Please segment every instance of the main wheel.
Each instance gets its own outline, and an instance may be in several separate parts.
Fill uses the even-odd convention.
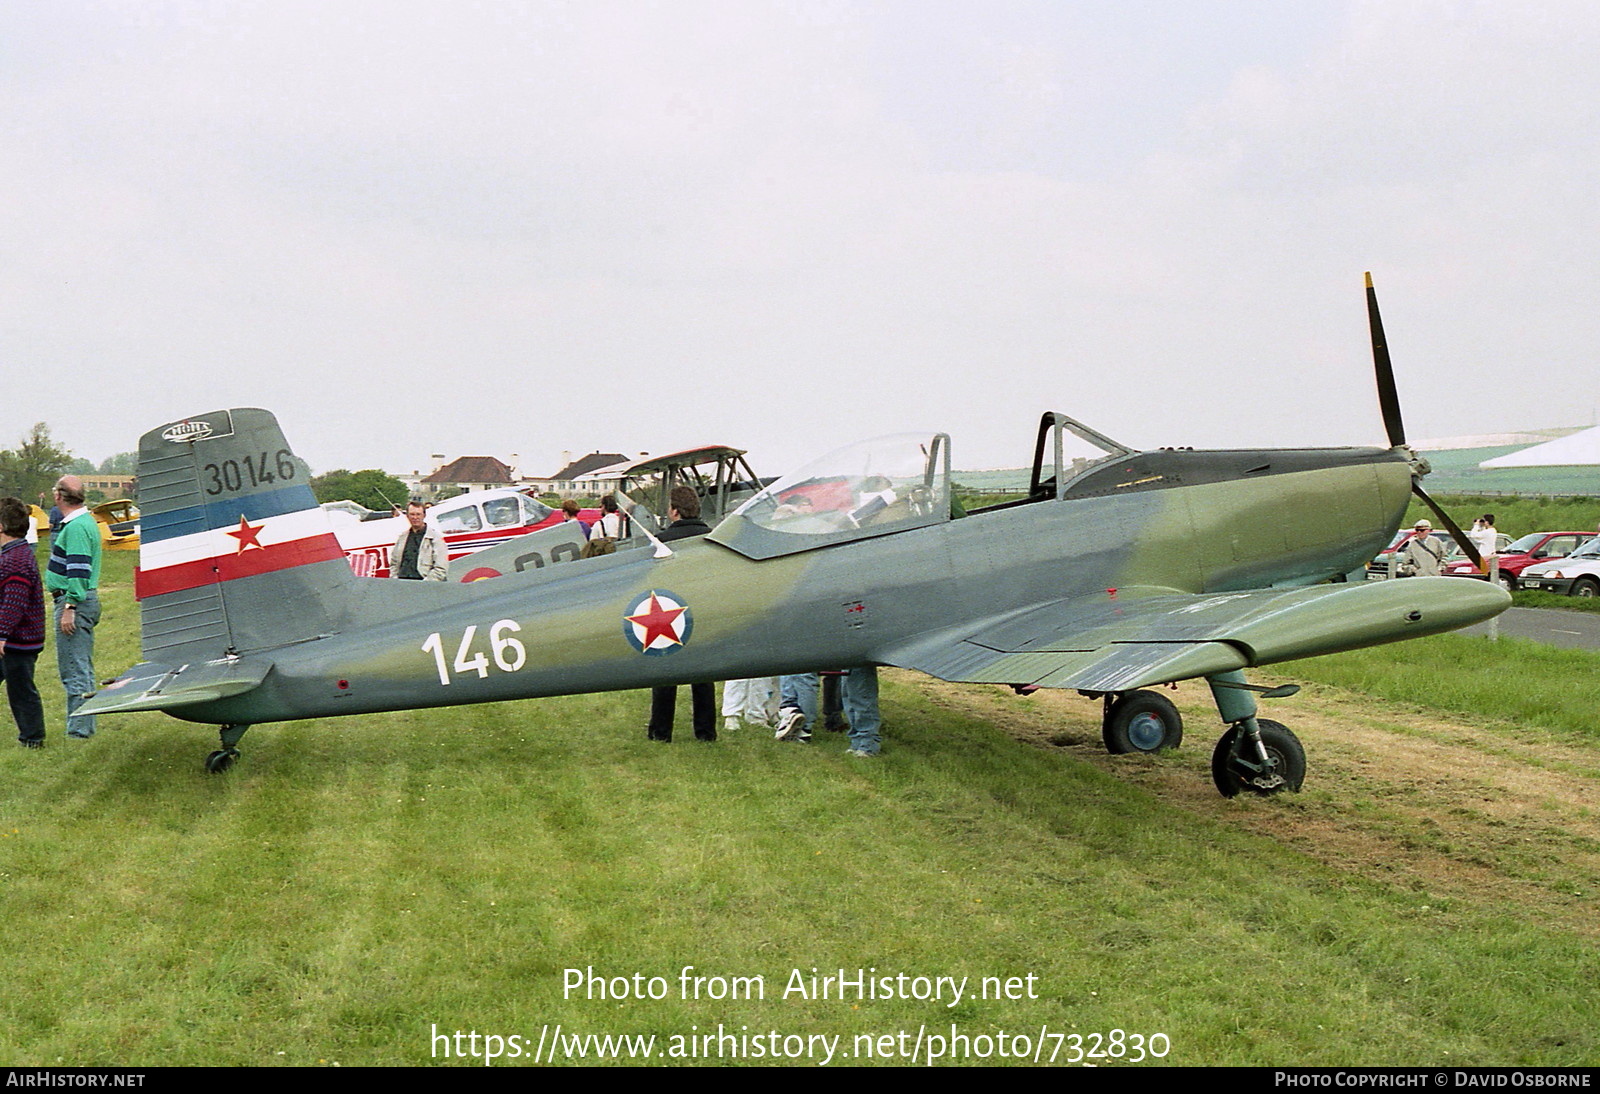
[[[1571,591],[1571,595],[1584,598],[1593,598],[1600,595],[1600,583],[1590,577],[1583,577],[1574,581]]]
[[[215,774],[220,774],[228,770],[234,764],[240,753],[235,749],[229,748],[214,751],[208,755],[205,761],[205,767],[208,773]]]
[[[1257,719],[1261,741],[1271,762],[1267,770],[1261,770],[1259,760],[1237,726],[1230,728],[1219,740],[1212,756],[1211,766],[1214,783],[1223,796],[1232,798],[1245,791],[1265,796],[1288,790],[1299,792],[1307,769],[1304,750],[1296,736],[1282,724],[1268,719]]]
[[[1180,747],[1183,732],[1181,716],[1172,702],[1156,691],[1138,690],[1122,695],[1108,708],[1103,724],[1103,741],[1109,753],[1152,752]]]

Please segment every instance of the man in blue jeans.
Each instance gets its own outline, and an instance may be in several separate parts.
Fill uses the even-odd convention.
[[[68,474],[57,481],[54,494],[64,518],[53,538],[44,588],[55,601],[58,670],[67,696],[67,737],[85,739],[95,734],[95,718],[73,713],[96,689],[93,662],[94,631],[101,614],[97,591],[101,565],[101,540],[99,526],[92,513],[84,507],[85,496],[80,478]]]
[[[878,683],[876,667],[869,665],[846,670],[843,681],[842,698],[846,716],[849,722],[850,755],[859,758],[877,757],[881,747],[881,718],[878,702]],[[817,719],[818,672],[783,676],[780,683],[781,701],[777,740],[801,743],[809,741],[811,735],[807,726]]]

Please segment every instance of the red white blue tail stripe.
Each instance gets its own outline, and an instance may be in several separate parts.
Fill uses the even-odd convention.
[[[141,599],[329,560],[344,561],[345,554],[307,487],[301,485],[165,512],[146,518],[142,530],[140,568],[136,575],[136,595]]]

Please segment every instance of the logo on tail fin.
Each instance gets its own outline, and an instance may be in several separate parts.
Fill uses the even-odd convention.
[[[219,424],[200,419],[188,419],[174,423],[161,430],[160,435],[162,439],[175,444],[189,443],[219,437],[231,436],[234,430],[231,415],[225,413],[223,421]]]
[[[170,442],[181,443],[203,439],[210,436],[213,431],[209,423],[191,421],[176,424],[163,431],[162,438]]]

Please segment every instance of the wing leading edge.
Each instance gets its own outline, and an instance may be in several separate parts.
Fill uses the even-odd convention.
[[[1358,585],[1331,585],[1194,595],[1161,588],[1136,588],[1054,601],[971,628],[928,635],[887,652],[882,663],[918,670],[949,681],[994,683],[1115,692],[1443,632],[1492,618],[1510,604],[1510,595],[1491,583],[1447,578],[1419,578]]]

